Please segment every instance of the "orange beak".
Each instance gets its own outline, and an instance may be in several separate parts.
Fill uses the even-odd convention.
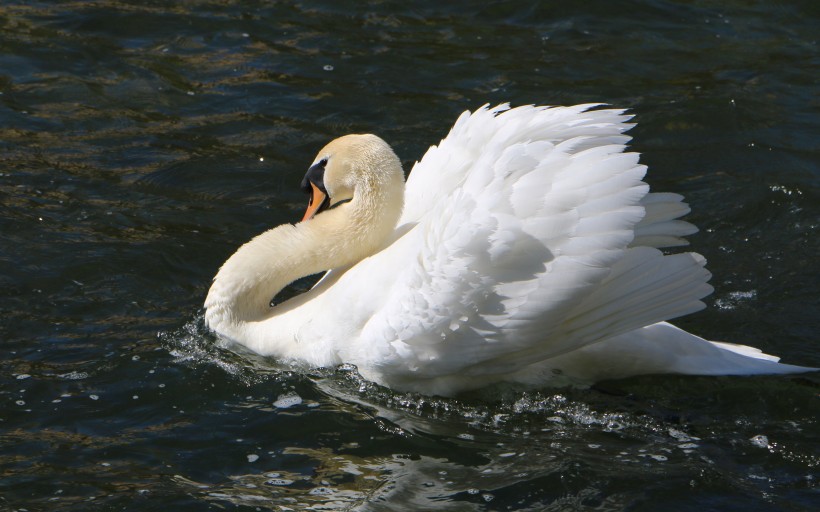
[[[312,218],[322,209],[327,206],[328,196],[319,189],[314,183],[310,182],[312,193],[305,213],[301,221],[303,222]]]

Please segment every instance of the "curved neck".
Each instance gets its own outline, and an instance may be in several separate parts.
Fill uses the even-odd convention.
[[[205,302],[205,320],[210,328],[229,337],[236,337],[237,328],[247,323],[260,321],[270,317],[274,309],[270,307],[271,299],[290,283],[299,278],[327,270],[352,264],[378,251],[392,232],[401,212],[404,187],[375,187],[369,190],[362,190],[349,202],[322,213],[310,220],[293,225],[285,224],[263,233],[244,245],[224,263],[214,279]]]

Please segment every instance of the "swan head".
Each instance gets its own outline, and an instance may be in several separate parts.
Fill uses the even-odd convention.
[[[403,189],[404,177],[400,161],[389,145],[383,139],[371,134],[351,134],[333,140],[321,150],[303,178],[301,187],[310,196],[308,206],[302,221],[307,221],[327,209],[349,201],[360,203],[359,207],[376,208],[375,202],[385,203],[378,206],[401,212],[403,197]]]

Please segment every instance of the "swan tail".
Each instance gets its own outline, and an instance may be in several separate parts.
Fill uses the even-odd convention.
[[[664,322],[659,322],[606,340],[531,366],[519,372],[513,379],[519,382],[530,384],[543,384],[560,380],[567,384],[588,385],[601,380],[653,374],[674,374],[712,376],[725,375],[763,375],[792,374],[819,371],[815,368],[779,363],[779,358],[752,347],[722,342],[709,341]]]

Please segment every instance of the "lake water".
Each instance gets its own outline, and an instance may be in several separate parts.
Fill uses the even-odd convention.
[[[299,373],[268,359],[228,351],[203,327],[201,306],[213,274],[238,245],[271,226],[300,219],[306,202],[298,183],[316,153],[329,139],[348,132],[375,132],[393,144],[408,170],[428,146],[439,141],[460,112],[491,102],[554,104],[606,102],[635,113],[634,148],[643,153],[653,190],[685,193],[701,232],[690,238],[694,249],[708,258],[715,288],[707,310],[675,323],[710,339],[749,343],[797,365],[820,366],[820,98],[820,2],[685,1],[573,2],[371,2],[155,1],[40,2],[5,0],[0,8],[0,510],[38,511],[137,510],[542,510],[807,511],[820,509],[820,376],[743,378],[648,377],[603,383],[591,389],[487,390],[451,400],[396,393],[362,381],[351,367]],[[311,285],[300,281],[285,292],[291,297]]]

